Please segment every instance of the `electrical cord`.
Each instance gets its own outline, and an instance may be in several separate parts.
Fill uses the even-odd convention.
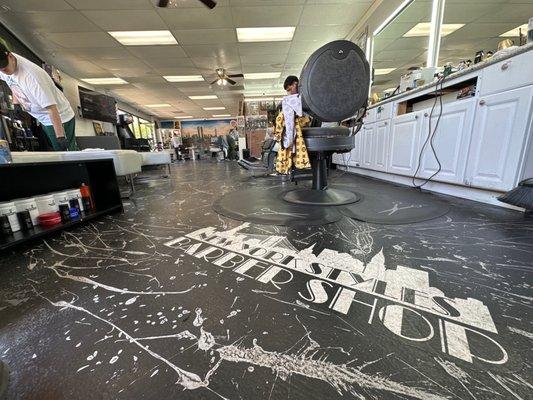
[[[429,124],[428,135],[423,145],[419,154],[417,167],[412,179],[413,188],[421,189],[428,183],[438,174],[442,171],[442,165],[435,149],[433,141],[441,120],[443,112],[443,106],[442,95],[439,96],[439,84],[441,92],[444,88],[444,84],[446,77],[444,75],[438,79],[435,89],[435,100],[429,116]],[[432,152],[438,165],[437,171],[428,178],[424,180],[423,184],[417,185],[415,182],[416,177],[421,167],[423,153],[428,143],[429,142]],[[439,101],[440,108],[439,113],[434,129],[432,129],[432,120],[434,111]]]

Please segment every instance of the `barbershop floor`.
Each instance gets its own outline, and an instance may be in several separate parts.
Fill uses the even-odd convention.
[[[212,203],[221,195],[240,188],[278,184],[271,178],[252,179],[234,163],[201,161],[173,165],[171,179],[160,179],[158,170],[138,182],[136,195],[125,203],[125,212],[17,249],[0,257],[0,356],[12,369],[9,399],[361,399],[532,399],[533,328],[532,323],[533,220],[516,212],[452,198],[451,211],[444,217],[412,225],[374,225],[347,219],[324,226],[292,228],[247,224],[221,217],[212,210]],[[327,266],[335,264],[373,272],[380,279],[367,279]],[[361,178],[346,174],[338,179],[355,186]],[[350,275],[354,284],[345,284]]]

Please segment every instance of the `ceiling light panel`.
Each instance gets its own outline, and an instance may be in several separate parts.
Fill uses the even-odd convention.
[[[169,108],[173,106],[171,105],[166,103],[162,103],[160,104],[153,104],[145,105],[145,107],[152,108]]]
[[[280,77],[281,76],[281,72],[270,72],[266,73],[252,73],[244,74],[244,78],[248,80],[269,79],[275,79]]]
[[[291,41],[294,35],[296,27],[258,27],[254,28],[236,28],[238,41],[243,43],[250,42],[262,42],[285,41]]]
[[[203,109],[207,111],[221,110],[225,110],[227,108],[223,107],[204,107]]]
[[[90,84],[97,85],[118,85],[127,84],[128,82],[120,78],[112,77],[114,78],[90,78],[80,79],[83,81]]]
[[[191,119],[194,117],[189,115],[187,116],[176,116],[173,118],[178,119]]]
[[[189,99],[194,100],[212,100],[217,99],[219,98],[215,95],[199,95],[195,96],[189,96]]]
[[[231,114],[216,114],[212,116],[216,118],[223,117],[231,117]]]
[[[520,31],[521,28],[522,34],[527,35],[528,29],[528,24],[524,24],[522,25],[517,27],[511,30],[500,35],[500,37],[519,37]]]
[[[402,37],[424,37],[430,35],[431,27],[431,22],[422,22],[424,23],[419,23],[406,33]],[[450,34],[463,27],[466,24],[442,24],[441,29],[441,36],[444,37]]]
[[[385,75],[389,74],[395,70],[397,69],[395,68],[384,68],[380,69],[375,69],[374,75]]]
[[[169,82],[199,82],[204,81],[204,78],[200,75],[180,75],[176,76],[163,76],[163,78]]]
[[[122,44],[128,46],[164,45],[176,45],[178,43],[170,31],[166,30],[159,30],[155,31],[117,31],[107,32]]]

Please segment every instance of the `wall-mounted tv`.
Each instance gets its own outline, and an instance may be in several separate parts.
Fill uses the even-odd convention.
[[[81,108],[83,118],[112,123],[117,124],[117,115],[116,102],[115,98],[91,90],[78,86],[79,92]]]

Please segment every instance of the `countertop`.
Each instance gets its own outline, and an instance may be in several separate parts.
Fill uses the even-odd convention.
[[[531,43],[526,45],[518,47],[518,46],[509,48],[505,50],[495,53],[493,57],[483,61],[470,67],[454,73],[450,75],[446,78],[448,82],[462,76],[470,74],[478,70],[480,70],[494,64],[527,52],[533,49],[533,43]],[[436,85],[437,81],[435,81],[419,87],[390,97],[368,107],[370,109],[377,107],[390,102],[395,101],[403,97],[409,96],[415,93],[423,91]]]

